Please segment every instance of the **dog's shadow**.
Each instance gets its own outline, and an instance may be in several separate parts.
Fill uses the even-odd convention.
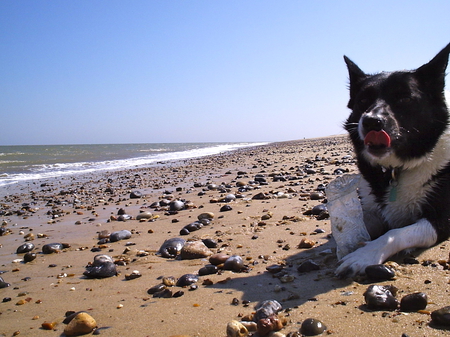
[[[300,251],[289,256],[285,260],[285,265],[281,273],[261,272],[254,276],[250,276],[244,273],[240,276],[226,277],[227,273],[224,273],[224,280],[210,286],[220,292],[233,293],[233,289],[242,293],[240,301],[261,302],[265,300],[276,300],[281,303],[284,307],[294,307],[299,306],[308,301],[317,301],[320,295],[340,288],[344,288],[352,283],[352,280],[345,280],[337,278],[334,273],[337,266],[337,258],[335,252],[335,241],[331,238],[323,244],[307,249],[301,249]],[[310,260],[319,266],[320,269],[303,272],[298,272],[298,267],[304,262]],[[262,263],[268,267],[274,264],[274,261],[261,259],[257,263]],[[282,274],[287,277],[281,277]]]

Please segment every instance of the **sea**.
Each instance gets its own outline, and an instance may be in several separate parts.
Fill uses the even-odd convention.
[[[27,181],[106,171],[146,167],[193,158],[197,158],[226,152],[242,148],[267,144],[267,142],[228,142],[226,143],[170,143],[124,144],[61,145],[0,146],[0,187]]]

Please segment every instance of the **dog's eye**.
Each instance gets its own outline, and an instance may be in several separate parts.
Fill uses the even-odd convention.
[[[365,98],[361,98],[357,100],[357,104],[359,108],[364,110],[368,107],[369,103],[369,99]]]
[[[412,102],[412,98],[408,96],[403,96],[405,97],[400,97],[397,101],[397,103],[402,104],[408,104]]]

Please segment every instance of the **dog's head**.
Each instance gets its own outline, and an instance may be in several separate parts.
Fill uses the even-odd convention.
[[[372,75],[366,74],[354,63],[348,58],[344,56],[348,69],[350,78],[350,98],[348,106],[352,111],[344,126],[349,133],[356,151],[373,165],[381,165],[385,167],[415,166],[433,149],[441,135],[445,132],[449,121],[448,112],[444,97],[445,75],[450,49],[450,43],[428,63],[413,71],[406,71],[384,72]]]

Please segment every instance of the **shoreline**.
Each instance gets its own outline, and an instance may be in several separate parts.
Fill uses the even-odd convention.
[[[302,321],[310,317],[322,320],[331,336],[400,336],[404,333],[409,335],[444,336],[448,331],[429,327],[430,316],[426,314],[371,311],[365,308],[363,294],[369,283],[335,279],[334,272],[337,263],[329,220],[303,214],[324,201],[318,194],[318,188],[335,178],[335,170],[339,169],[346,173],[357,173],[351,146],[345,135],[272,143],[199,158],[187,159],[155,167],[139,168],[41,181],[10,189],[0,199],[1,218],[9,234],[0,237],[0,276],[12,286],[0,289],[0,318],[2,322],[0,333],[6,336],[62,336],[65,326],[62,322],[67,311],[86,311],[96,320],[101,336],[226,336],[226,323],[252,313],[255,305],[265,300],[276,300],[282,305],[287,324],[280,332],[286,335],[299,329]],[[198,274],[199,269],[208,264],[208,258],[185,260],[162,258],[157,252],[164,241],[175,236],[193,240],[212,239],[219,245],[211,251],[241,256],[248,268],[241,272],[223,270],[215,274],[200,276],[195,290],[173,286],[173,292],[182,291],[183,295],[176,298],[154,298],[147,290],[160,283],[163,276],[178,278],[186,274]],[[399,265],[396,279],[378,284],[392,284],[399,289],[399,296],[418,291],[424,291],[430,299],[427,310],[431,311],[449,304],[446,295],[450,274],[436,261],[448,259],[449,243],[445,242],[437,246],[414,254],[419,263],[411,265],[402,263],[403,257],[395,258]],[[96,254],[108,254],[118,263],[119,275],[102,279],[89,279],[82,274]],[[16,254],[17,247],[25,242],[25,235],[33,233],[36,259],[28,263],[20,262],[24,254]],[[180,230],[206,212],[215,213],[211,223],[185,236],[180,236]],[[122,241],[99,244],[99,231],[130,230],[131,238]],[[163,207],[156,209],[150,206],[155,202],[170,198],[183,200],[190,206],[173,214]],[[42,254],[42,246],[54,242],[66,243],[71,246],[53,254]],[[318,264],[320,269],[299,273],[296,268],[309,259]],[[282,278],[266,271],[271,265],[280,265],[289,278]],[[120,208],[134,219],[125,221],[116,221]],[[143,211],[151,212],[153,219],[141,221],[135,219]],[[43,330],[41,326],[45,322],[56,322],[54,331]],[[142,277],[129,280],[124,276],[138,270]],[[298,248],[303,239],[307,239],[313,247]],[[265,183],[250,183],[258,175],[263,175]],[[141,198],[129,198],[132,191],[142,192]],[[236,200],[223,202],[228,194],[235,194]],[[423,265],[427,260],[435,262],[435,266]],[[245,190],[239,191],[239,186],[251,186]],[[227,204],[232,210],[220,211]],[[259,199],[254,196],[262,193],[266,197]],[[18,304],[21,299],[26,299],[25,304]]]

